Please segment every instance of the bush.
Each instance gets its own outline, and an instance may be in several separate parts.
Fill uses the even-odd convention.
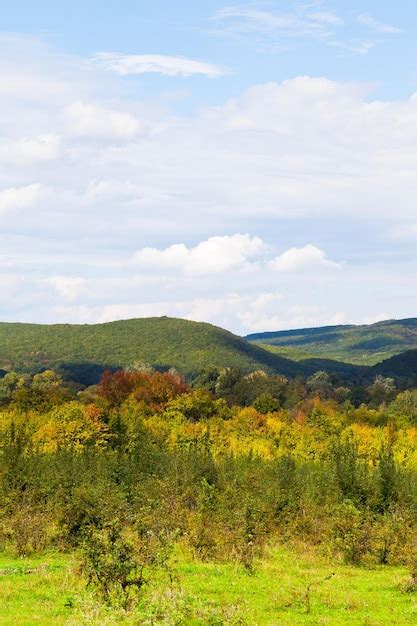
[[[368,512],[360,510],[350,501],[345,501],[335,512],[333,530],[334,543],[337,550],[341,552],[346,563],[354,565],[360,565],[369,553],[372,547],[373,535],[373,529],[372,520]]]
[[[13,512],[10,512],[0,520],[0,547],[10,549],[18,556],[21,557],[41,552],[47,548],[53,541],[54,535],[54,528],[51,520],[47,513],[38,506],[29,503],[27,504],[19,504]]]
[[[155,573],[161,569],[168,573],[172,585],[173,576],[168,564],[170,553],[170,546],[159,536],[150,531],[140,534],[133,527],[122,522],[120,518],[115,518],[98,528],[92,526],[88,527],[85,533],[81,547],[82,555],[82,570],[87,578],[88,584],[93,586],[100,598],[109,604],[129,608],[138,601],[142,589],[152,578]]]
[[[138,546],[132,537],[128,537],[123,531],[118,521],[114,521],[99,528],[90,526],[85,533],[82,545],[82,569],[86,576],[89,585],[93,585],[100,598],[111,604],[121,604],[125,609],[130,604],[140,591],[145,583],[144,574],[144,562]]]

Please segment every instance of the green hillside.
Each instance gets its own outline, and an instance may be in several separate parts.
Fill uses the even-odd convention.
[[[0,368],[11,370],[35,371],[45,368],[62,368],[70,372],[75,379],[88,383],[95,382],[105,368],[128,367],[138,363],[145,363],[158,368],[176,368],[183,373],[190,374],[211,366],[235,366],[247,371],[260,368],[288,375],[300,374],[309,369],[267,351],[227,331],[209,324],[164,317],[126,320],[94,325],[47,325],[12,323],[0,323]]]
[[[331,359],[359,365],[372,365],[409,350],[417,349],[417,317],[403,320],[390,320],[362,326],[346,325],[252,334],[245,337],[250,341],[271,350],[275,353],[299,360],[317,357],[325,359]]]
[[[417,375],[417,350],[389,358],[406,350],[408,345],[417,345],[417,319],[398,322],[386,322],[364,327],[343,326],[280,332],[249,336],[250,341],[210,324],[166,317],[126,320],[94,325],[0,323],[0,370],[13,370],[35,372],[47,368],[64,370],[75,380],[88,384],[96,383],[102,372],[108,368],[131,367],[137,364],[148,364],[159,369],[174,367],[186,375],[192,375],[205,368],[213,366],[226,367],[238,367],[245,371],[260,369],[289,376],[307,376],[320,369],[326,370],[351,381],[369,378],[377,373],[402,377]],[[377,368],[363,367],[384,360]]]
[[[313,358],[317,356],[312,353],[299,348],[290,346],[274,345],[266,343],[262,341],[250,341],[254,344],[282,357],[289,359],[293,361],[304,361]]]

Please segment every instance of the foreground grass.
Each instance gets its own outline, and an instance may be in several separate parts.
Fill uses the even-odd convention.
[[[272,550],[262,562],[258,563],[253,573],[249,575],[239,566],[196,562],[180,557],[176,566],[179,578],[172,588],[162,579],[149,585],[139,607],[133,612],[127,613],[100,605],[77,572],[75,558],[61,555],[47,555],[43,557],[26,559],[0,558],[0,625],[5,626],[57,625],[88,624],[94,625],[127,624],[190,624],[219,624],[275,625],[314,624],[378,626],[383,625],[405,625],[417,623],[417,594],[404,593],[401,588],[408,577],[405,568],[385,567],[370,569],[352,567],[330,561],[310,551],[303,552],[280,547]]]

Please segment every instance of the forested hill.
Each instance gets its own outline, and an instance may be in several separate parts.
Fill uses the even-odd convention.
[[[300,360],[317,357],[325,359],[332,359],[360,365],[372,365],[409,350],[417,349],[417,317],[403,320],[388,320],[369,325],[346,325],[260,333],[248,335],[246,339],[259,345],[263,345],[275,353],[289,358]]]
[[[89,384],[96,382],[104,369],[121,367],[126,368],[141,362],[159,368],[175,367],[184,374],[191,374],[210,366],[239,367],[245,371],[261,369],[290,376],[298,374],[311,373],[310,368],[267,351],[227,331],[209,324],[173,318],[161,317],[126,320],[94,325],[72,325],[68,324],[46,325],[15,323],[0,323],[0,369],[34,372],[47,368],[67,370],[76,380]]]
[[[375,373],[396,378],[407,378],[417,380],[417,350],[411,350],[390,358],[376,365],[372,368]]]

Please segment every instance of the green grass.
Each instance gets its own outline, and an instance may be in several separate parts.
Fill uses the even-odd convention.
[[[82,624],[100,625],[120,623],[127,624],[234,624],[291,626],[297,624],[359,625],[364,626],[406,625],[417,623],[417,594],[404,593],[401,588],[407,578],[406,569],[397,567],[357,568],[333,562],[309,550],[295,550],[279,547],[270,551],[269,556],[257,564],[253,574],[248,574],[240,566],[197,562],[182,557],[177,565],[178,583],[171,589],[161,581],[149,586],[139,609],[127,614],[101,606],[95,599],[91,591],[85,591],[82,580],[74,568],[74,559],[56,554],[34,559],[12,559],[4,557],[0,559],[0,624],[4,626],[59,625]],[[307,607],[306,592],[310,585],[310,613]]]
[[[21,626],[66,624],[72,613],[70,598],[72,594],[82,592],[83,585],[74,575],[72,571],[73,562],[71,558],[58,555],[47,555],[46,557],[26,558],[28,559],[0,557],[0,625],[5,626]]]

